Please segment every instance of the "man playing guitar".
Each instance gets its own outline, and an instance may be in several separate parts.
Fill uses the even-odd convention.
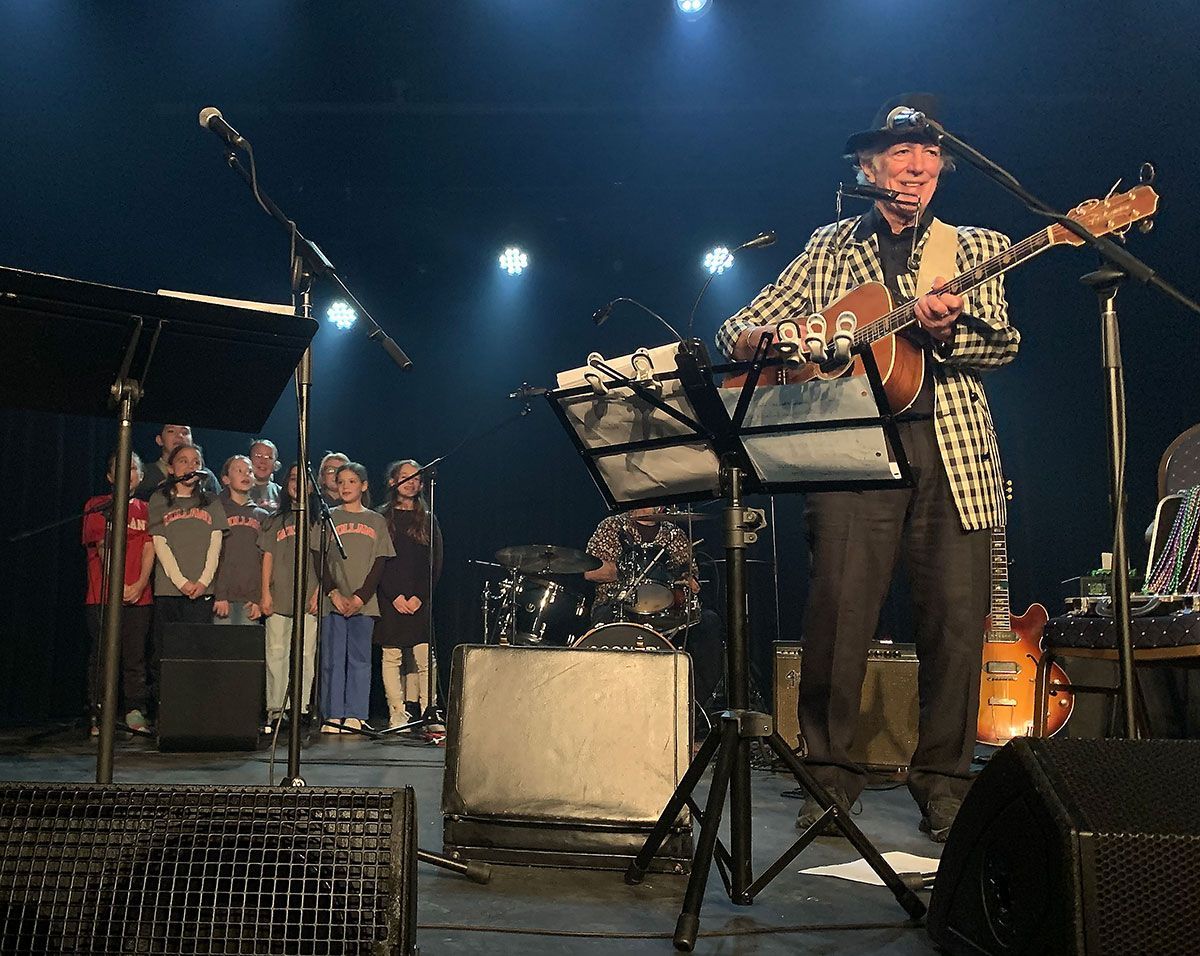
[[[858,171],[859,181],[901,193],[897,200],[878,200],[867,214],[818,228],[798,257],[745,308],[721,325],[716,343],[728,357],[750,359],[764,331],[787,318],[799,323],[866,281],[883,282],[897,300],[915,299],[916,326],[902,332],[924,357],[924,380],[911,404],[898,415],[900,436],[914,474],[914,488],[808,494],[805,506],[812,561],[810,590],[804,617],[804,655],[798,714],[807,764],[845,809],[862,791],[866,777],[848,756],[856,729],[868,648],[900,554],[909,570],[920,671],[919,739],[907,783],[922,812],[921,831],[943,842],[967,789],[975,735],[983,634],[979,626],[988,609],[990,529],[1004,523],[1003,481],[996,437],[979,373],[1011,362],[1021,337],[1009,323],[1001,275],[960,296],[940,291],[954,275],[1006,250],[1010,240],[995,231],[971,227],[948,227],[926,214],[942,173],[952,167],[929,131],[887,129],[888,112],[903,105],[936,118],[938,105],[929,94],[908,94],[883,105],[871,129],[850,136],[844,151]],[[805,829],[822,814],[811,798],[802,807],[796,825]]]

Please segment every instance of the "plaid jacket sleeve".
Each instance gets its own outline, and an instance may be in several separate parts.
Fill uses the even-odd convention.
[[[945,347],[933,349],[934,361],[958,368],[982,371],[1007,365],[1016,356],[1020,342],[1020,332],[1008,324],[1007,304],[1004,291],[1004,278],[1002,274],[979,285],[964,296],[964,312],[955,326],[954,336]],[[982,228],[960,227],[955,272],[962,274],[985,260],[1001,254],[1011,246],[1010,239],[999,232]]]
[[[716,334],[716,345],[727,358],[732,358],[738,338],[747,329],[799,315],[806,316],[814,311],[813,305],[807,294],[812,270],[812,248],[816,233],[800,255],[787,266],[773,284],[767,286],[745,307],[722,324]]]

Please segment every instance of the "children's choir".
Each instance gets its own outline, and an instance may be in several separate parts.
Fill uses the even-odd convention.
[[[385,501],[379,511],[371,510],[367,469],[337,451],[322,458],[318,480],[346,554],[344,559],[311,513],[310,592],[303,608],[294,608],[297,465],[291,465],[281,486],[273,480],[279,466],[276,445],[263,437],[252,442],[247,453],[226,459],[217,483],[187,425],[165,425],[157,438],[161,457],[147,468],[133,455],[127,541],[121,642],[122,712],[130,729],[146,730],[157,710],[158,678],[165,629],[176,622],[252,625],[261,629],[266,664],[264,733],[271,733],[288,708],[292,624],[295,613],[304,614],[302,712],[308,715],[316,672],[320,672],[317,707],[325,734],[363,731],[370,713],[372,643],[382,646],[383,679],[392,726],[405,725],[428,709],[430,606],[442,562],[441,534],[424,501],[419,465],[407,459],[388,466]],[[101,616],[107,547],[111,534],[111,494],[88,499],[82,533],[88,559],[86,607],[91,646],[87,683],[93,735],[99,733]],[[424,736],[441,744],[445,728],[427,723]],[[112,482],[114,460],[110,455],[106,472]]]

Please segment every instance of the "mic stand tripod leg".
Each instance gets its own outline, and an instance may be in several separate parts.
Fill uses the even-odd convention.
[[[416,854],[418,862],[429,864],[466,877],[474,882],[481,884],[486,884],[490,882],[491,874],[491,865],[480,861],[460,862],[438,854],[418,848]]]

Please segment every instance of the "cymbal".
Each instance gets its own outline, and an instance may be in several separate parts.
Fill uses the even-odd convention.
[[[524,573],[541,574],[556,573],[563,574],[580,573],[598,569],[603,565],[601,560],[576,549],[547,545],[525,545],[504,548],[495,553],[496,560],[505,567]]]

